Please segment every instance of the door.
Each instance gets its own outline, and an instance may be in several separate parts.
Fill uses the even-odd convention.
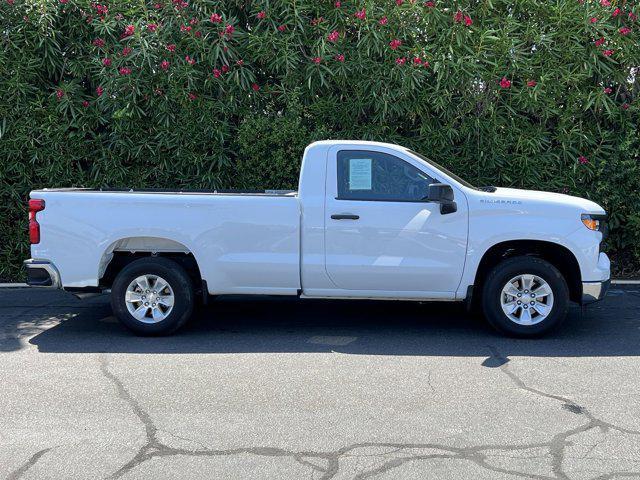
[[[337,146],[329,150],[325,207],[325,258],[327,274],[338,289],[380,292],[416,292],[416,296],[429,298],[428,291],[437,293],[436,297],[454,297],[462,275],[466,253],[468,216],[466,199],[460,189],[453,185],[457,211],[444,215],[440,213],[440,205],[425,201],[429,183],[438,183],[436,176],[421,160],[383,147],[359,148]]]

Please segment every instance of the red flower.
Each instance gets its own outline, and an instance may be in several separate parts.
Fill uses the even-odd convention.
[[[147,29],[151,32],[155,32],[157,30],[158,26],[158,25],[153,23],[148,25],[147,24]]]
[[[364,20],[366,17],[366,9],[363,8],[362,10],[358,11],[354,14],[355,17],[361,20]]]
[[[193,27],[185,25],[181,25],[180,29],[182,33],[183,32],[189,32],[193,29],[191,28]]]
[[[621,9],[616,7],[612,13],[612,17],[615,18],[621,13]]]
[[[163,8],[163,4],[159,3],[156,3],[154,6],[155,9],[158,10],[162,9]]]
[[[191,91],[188,95],[189,100],[192,101],[196,100],[197,99],[197,95],[192,92]]]
[[[223,65],[221,68],[221,69],[223,73],[227,73],[229,70],[229,69],[228,65]]]
[[[510,88],[512,82],[505,77],[503,77],[500,81],[500,87],[505,89]]]
[[[194,59],[188,55],[186,56],[185,57],[185,61],[191,65],[194,65],[196,63],[195,59]]]
[[[396,0],[396,2],[397,6],[401,6],[404,2],[404,0]]]
[[[388,22],[388,20],[386,16],[380,19],[378,23],[383,26],[387,24]]]
[[[175,52],[176,48],[176,45],[174,44],[170,44],[166,46],[166,49],[171,52]]]
[[[56,95],[58,99],[58,100],[62,99],[62,98],[65,94],[63,90],[59,89],[56,91]]]
[[[210,17],[210,21],[213,23],[221,23],[222,21],[222,16],[216,13],[213,13]]]
[[[313,63],[318,64],[320,64],[322,60],[321,57],[315,57],[312,59]]]
[[[395,62],[396,64],[401,66],[405,64],[406,62],[406,58],[404,57],[400,57],[402,58],[396,58]]]
[[[129,75],[133,72],[132,71],[130,68],[126,67],[121,67],[119,70],[120,75],[127,76],[125,75]]]
[[[473,22],[470,16],[466,15],[464,17],[464,22],[467,27],[471,26]]]
[[[419,57],[414,57],[413,60],[413,64],[416,65],[422,65],[422,59]]]
[[[334,4],[335,8],[340,8],[341,6],[341,2],[340,0],[336,0]]]
[[[425,60],[424,62],[423,60],[423,67],[427,68],[431,65],[430,64],[429,62]]]
[[[108,13],[108,7],[105,5],[101,5],[97,4],[99,5],[95,5],[96,12],[100,15],[107,15]]]
[[[621,105],[621,109],[622,107],[625,111],[626,110],[629,108],[629,104],[627,103],[625,103]]]
[[[631,29],[625,26],[626,27],[622,27],[619,29],[619,33],[624,36],[625,36],[631,32]]]
[[[14,0],[7,0],[7,3],[10,5],[14,5]]]
[[[260,86],[256,83],[253,83],[252,85],[252,89],[257,92],[258,91],[260,90]]]
[[[338,54],[334,56],[335,60],[339,62],[343,62],[345,61],[345,57],[344,54]]]
[[[215,68],[217,69],[213,69],[213,74],[215,78],[220,78],[222,74],[222,73],[219,69]]]
[[[429,8],[434,8],[435,6],[435,2],[433,1],[426,1],[424,5]]]
[[[169,61],[165,60],[163,60],[160,65],[161,68],[166,71],[167,70],[169,69],[170,63]]]
[[[601,6],[606,7],[612,6],[610,0],[600,0],[600,2]]]
[[[92,41],[93,45],[98,47],[102,47],[105,45],[105,41],[104,40],[100,38],[97,38]]]
[[[128,47],[124,47],[121,54],[123,56],[127,56],[131,53],[132,49],[133,48]]]
[[[98,97],[102,96],[102,95],[104,91],[103,87],[99,86],[96,89],[96,93]]]
[[[277,28],[278,31],[283,32],[286,30],[286,25],[279,25]]]
[[[602,52],[604,56],[608,57],[612,55],[614,52],[614,50],[612,49],[607,49],[609,50],[605,50]]]
[[[197,38],[201,38],[202,34],[201,31],[197,31],[196,30],[195,35]]]
[[[235,30],[234,26],[230,24],[229,24],[225,26],[224,33],[231,37]]]
[[[196,18],[193,18],[189,21],[190,25],[194,26],[192,25],[197,25],[199,22],[200,21]]]
[[[598,47],[604,44],[605,42],[604,36],[594,41],[595,46]]]
[[[82,103],[83,107],[88,108],[90,105],[89,101],[85,100]],[[67,2],[62,2],[65,3]]]
[[[266,18],[266,13],[265,11],[261,11],[257,14],[257,18],[259,19],[263,19]]]
[[[389,45],[392,50],[395,50],[402,45],[402,41],[398,39],[393,39],[389,44]]]
[[[243,66],[244,62],[242,59],[240,59],[236,61],[236,65],[241,66]]]
[[[530,80],[527,82],[527,86],[530,87],[535,87],[537,84],[538,83],[534,80]]]
[[[598,21],[597,17],[591,17],[590,19],[590,23],[594,24],[595,23]]]
[[[613,92],[611,91],[613,91],[611,87],[607,87],[606,88],[605,87],[603,91],[605,94],[609,94]]]
[[[578,158],[578,162],[583,165],[589,163],[589,161],[587,157],[583,156],[579,156]]]
[[[135,31],[135,26],[133,25],[127,25],[125,28],[122,36],[125,37],[127,37],[133,35]]]
[[[327,36],[328,41],[333,42],[335,43],[339,38],[339,32],[335,30],[334,30]]]
[[[458,23],[462,21],[463,19],[463,14],[459,9],[454,15],[454,22]]]
[[[68,0],[60,0],[60,3],[63,4],[67,4],[68,2]]]
[[[638,20],[637,19],[637,14],[636,16],[633,12],[629,12],[628,14],[628,18],[632,21]]]

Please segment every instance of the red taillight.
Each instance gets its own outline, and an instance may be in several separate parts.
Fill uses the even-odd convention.
[[[29,235],[31,244],[38,244],[40,241],[40,227],[36,219],[36,213],[45,209],[45,201],[41,199],[29,199]]]

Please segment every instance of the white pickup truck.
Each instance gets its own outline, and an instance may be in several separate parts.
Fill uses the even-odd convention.
[[[110,290],[113,312],[130,330],[147,335],[172,333],[187,321],[197,300],[224,294],[292,295],[303,298],[386,299],[424,301],[463,301],[481,308],[490,324],[505,333],[520,336],[537,336],[558,325],[566,315],[569,301],[586,304],[603,298],[609,285],[610,261],[600,247],[605,232],[606,212],[592,201],[561,194],[492,187],[477,188],[418,153],[397,145],[360,141],[323,141],[310,144],[304,152],[298,191],[253,193],[227,192],[46,189],[30,192],[31,259],[25,261],[29,285],[55,287],[78,293]]]

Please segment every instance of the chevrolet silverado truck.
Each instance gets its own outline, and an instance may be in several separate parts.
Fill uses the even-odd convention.
[[[113,312],[124,325],[140,335],[159,335],[174,332],[190,318],[195,304],[214,295],[286,295],[311,298],[465,302],[481,310],[491,325],[504,333],[517,336],[538,336],[559,325],[566,315],[569,302],[584,304],[603,299],[610,281],[610,261],[600,246],[605,234],[606,212],[593,201],[561,194],[505,188],[476,187],[418,153],[398,145],[360,141],[323,141],[310,144],[304,152],[298,191],[233,192],[46,189],[31,191],[29,203],[29,229],[32,258],[25,261],[29,285],[62,288],[73,293],[110,291]]]

